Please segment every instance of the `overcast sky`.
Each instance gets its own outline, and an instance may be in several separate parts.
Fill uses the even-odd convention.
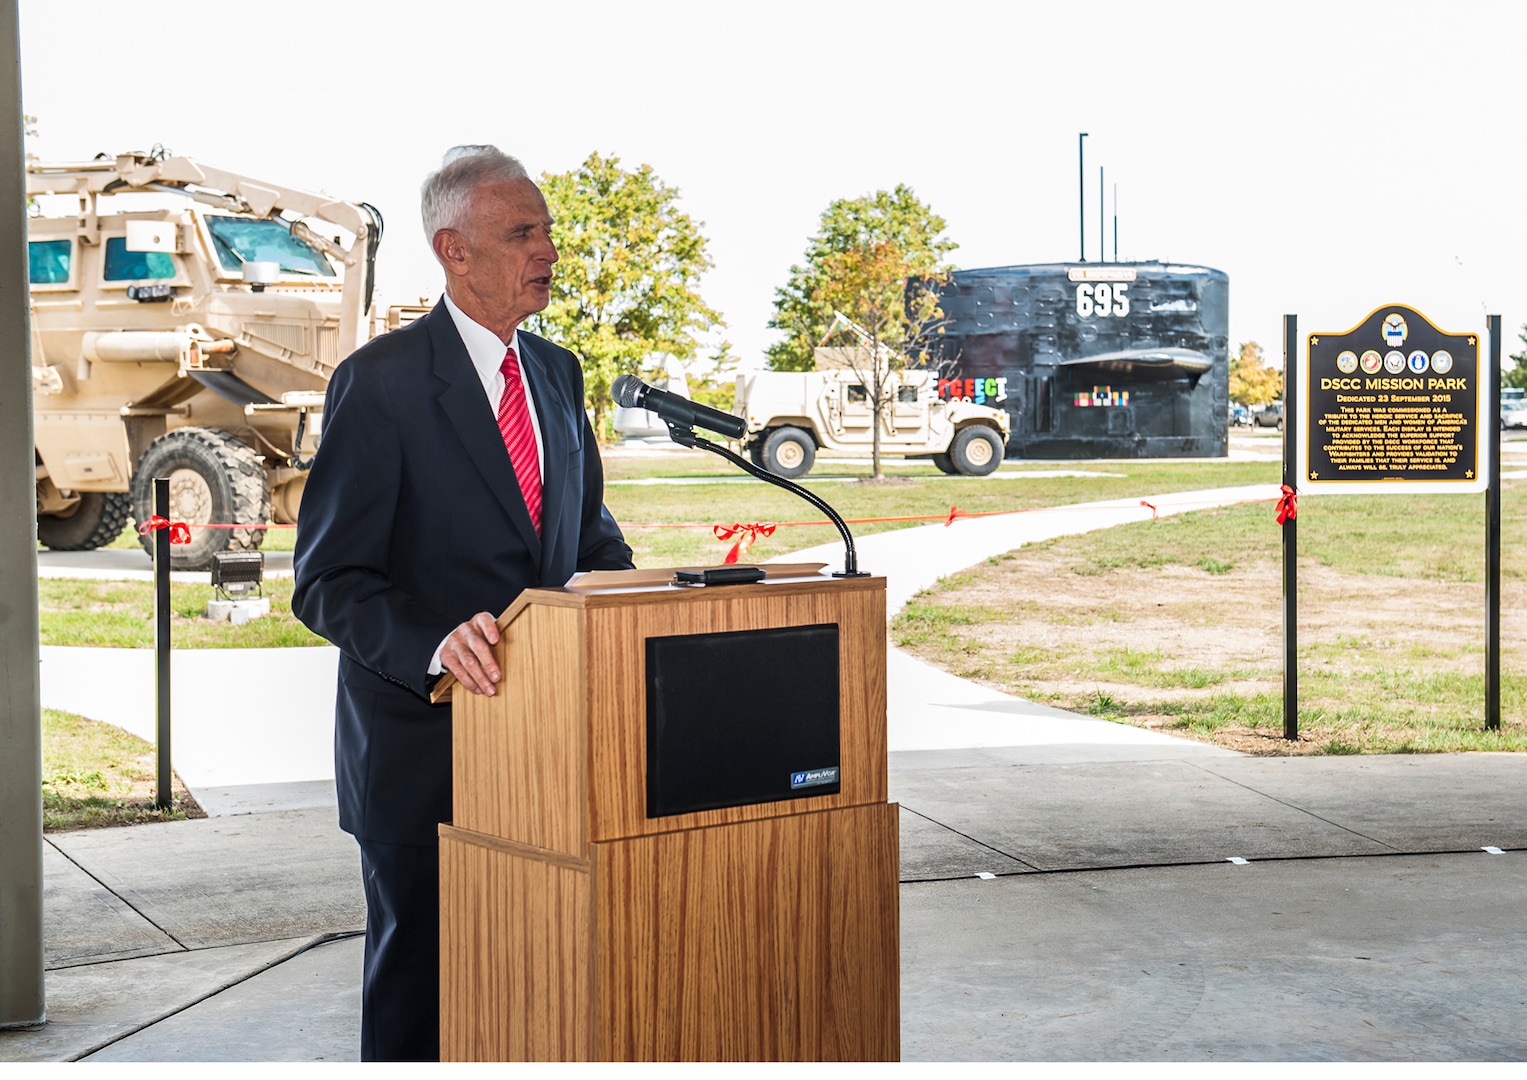
[[[492,3],[481,0],[136,4],[95,0],[20,0],[25,108],[41,129],[29,148],[50,161],[160,145],[256,177],[377,204],[388,220],[378,273],[387,300],[437,295],[441,282],[417,220],[417,185],[450,144],[493,141],[536,173],[572,170],[593,150],[654,169],[703,225],[715,266],[702,285],[744,363],[760,360],[774,296],[829,201],[907,183],[946,220],[961,269],[1078,258],[1077,132],[1086,131],[1087,258],[1098,258],[1098,166],[1105,167],[1110,258],[1114,183],[1118,184],[1119,256],[1209,265],[1229,273],[1232,343],[1253,339],[1278,355],[1285,311],[1300,314],[1300,330],[1346,330],[1382,303],[1411,303],[1451,332],[1483,328],[1486,311],[1506,317],[1508,354],[1527,315],[1527,213],[1522,196],[1525,93],[1520,71],[1527,3],[1192,2],[904,3]]]

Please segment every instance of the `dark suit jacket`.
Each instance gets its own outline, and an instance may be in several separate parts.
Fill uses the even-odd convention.
[[[341,650],[336,710],[336,769],[341,827],[363,839],[398,844],[435,843],[437,822],[452,820],[450,707],[429,705],[427,668],[436,647],[452,629],[481,610],[497,615],[526,587],[562,585],[577,570],[629,568],[631,552],[602,502],[603,470],[585,410],[581,371],[575,355],[539,337],[521,333],[521,357],[539,418],[544,459],[542,536],[537,538],[482,383],[442,301],[423,319],[368,343],[339,366],[328,388],[319,452],[307,480],[296,545],[293,613],[304,623]]]

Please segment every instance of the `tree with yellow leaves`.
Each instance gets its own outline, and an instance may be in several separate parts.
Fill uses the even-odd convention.
[[[1230,357],[1229,382],[1229,396],[1232,401],[1249,407],[1266,405],[1282,396],[1283,372],[1266,364],[1262,348],[1255,342],[1245,342],[1239,346],[1237,352]]]

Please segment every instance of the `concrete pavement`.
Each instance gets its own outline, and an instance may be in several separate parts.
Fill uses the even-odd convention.
[[[959,680],[892,649],[889,668],[892,798],[902,803],[902,1053],[907,1060],[1517,1060],[1527,1056],[1520,1015],[1527,942],[1516,913],[1527,885],[1527,758],[1511,755],[1258,759],[1027,703]],[[49,1025],[0,1035],[0,1060],[353,1060],[360,1001],[358,931],[364,922],[355,845],[334,824],[331,772],[272,784],[266,764],[215,780],[229,758],[256,752],[273,719],[332,702],[332,675],[315,659],[306,675],[263,680],[243,696],[279,681],[284,705],[251,708],[244,721],[208,718],[200,745],[192,712],[177,708],[177,747],[187,746],[196,793],[224,815],[207,820],[47,837]],[[860,564],[889,578],[892,610],[937,578],[1029,540],[1149,517],[1136,499],[970,521],[863,537]],[[1271,496],[1269,488],[1148,498],[1162,512]],[[84,694],[67,655],[44,658],[45,692]],[[176,670],[177,686],[230,677],[212,664]],[[127,660],[115,694],[136,699]],[[840,547],[790,556],[841,562]],[[256,663],[288,668],[286,657],[245,658]],[[298,756],[328,761],[313,743]]]
[[[1527,877],[1527,758],[1504,754],[1266,759],[1231,756],[1168,758],[1113,745],[1109,761],[1054,760],[1055,746],[899,752],[891,760],[892,796],[902,804],[902,1053],[907,1060],[1519,1060],[1527,1057],[1527,1029],[1520,1024],[1527,945],[1519,914]],[[39,1030],[0,1033],[0,1060],[353,1060],[359,1013],[359,942],[364,916],[354,844],[338,830],[330,807],[48,836],[47,892],[50,1023]]]

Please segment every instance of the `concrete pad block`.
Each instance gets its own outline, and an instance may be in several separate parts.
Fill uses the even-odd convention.
[[[899,814],[900,880],[904,882],[973,877],[983,873],[996,875],[1031,872],[1033,868],[919,815],[902,806]]]
[[[252,784],[194,788],[193,793],[198,803],[209,817],[233,816],[243,814],[337,807],[336,785],[332,779],[311,781],[263,784]]]
[[[317,945],[179,1013],[115,1043],[83,1060],[95,1062],[359,1061],[359,1050],[363,939],[351,938]]]
[[[306,939],[291,941],[270,941],[74,967],[49,973],[46,986],[47,1022],[42,1028],[0,1032],[0,1061],[31,1062],[74,1060],[201,999],[293,953]]]
[[[270,610],[270,602],[268,598],[258,597],[233,600],[227,616],[232,625],[243,625],[254,619],[268,615]]]
[[[71,858],[156,925],[190,949],[362,929],[365,909],[360,877],[358,849],[353,839],[339,830],[333,808],[137,826],[133,828],[61,834],[53,841]]]
[[[49,970],[90,963],[171,952],[184,951],[180,945],[67,858],[49,841],[59,834],[50,834],[43,844],[44,894],[43,898],[45,967]]]
[[[1047,870],[1215,861],[1237,856],[1250,858],[1372,854],[1388,850],[1383,845],[1183,761],[906,771],[896,773],[895,797],[911,810],[1026,863]]]
[[[1442,755],[1376,755],[1271,759],[1250,758],[1202,763],[1207,770],[1401,851],[1471,851],[1489,844],[1504,848],[1527,848],[1527,755],[1498,752]]]
[[[1516,924],[1527,855],[1479,853],[1158,868],[907,885],[902,888],[902,1052],[905,1060],[1212,1061],[1520,1060],[1527,1056],[1527,1029],[1520,1023],[1522,971],[1527,945]]]

